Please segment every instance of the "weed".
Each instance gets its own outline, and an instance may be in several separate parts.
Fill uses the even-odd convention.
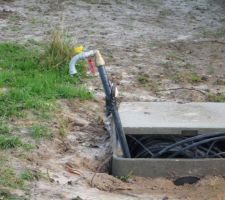
[[[56,69],[64,68],[68,63],[73,54],[72,53],[72,47],[71,40],[66,35],[64,31],[65,30],[57,29],[56,29],[51,32],[50,40],[43,55],[42,54],[43,59],[42,60],[42,64],[44,67]]]
[[[30,21],[31,24],[34,25],[42,23],[44,23],[46,22],[42,20],[34,17],[32,17]]]
[[[63,136],[67,135],[66,134],[69,130],[69,119],[68,119],[61,117],[59,121],[58,120],[59,128],[59,135],[63,137]]]
[[[9,159],[11,158],[6,158],[6,156],[0,155],[0,186],[3,186],[11,188],[16,188],[25,189],[25,180],[32,181],[30,180],[34,180],[35,177],[31,171],[26,169],[27,170],[23,170],[20,174],[17,174],[14,168],[13,169],[10,162],[9,164]],[[1,193],[2,191],[1,189],[0,191],[0,198],[2,194],[2,196],[5,196]],[[5,199],[7,199],[6,196]]]
[[[208,101],[213,102],[225,102],[225,93],[220,93],[216,94],[210,93],[208,95]]]
[[[7,149],[17,148],[21,148],[25,150],[29,150],[33,149],[33,145],[31,144],[26,143],[22,142],[20,138],[16,136],[0,135],[0,149],[4,150]]]
[[[140,74],[138,77],[138,82],[145,87],[153,91],[153,92],[157,91],[158,87],[156,83],[156,82],[153,81],[148,74]]]
[[[10,129],[7,125],[6,122],[0,119],[0,136],[2,134],[6,134],[10,133]]]
[[[14,195],[12,194],[7,190],[0,189],[0,199],[3,200],[28,200],[26,198],[17,196],[18,195]]]
[[[128,182],[130,178],[131,180],[132,176],[132,173],[127,174],[129,175],[119,176],[117,178],[124,182]]]
[[[169,60],[176,61],[180,61],[184,62],[185,61],[184,58],[181,57],[174,52],[170,52],[166,55],[166,59]]]
[[[9,19],[11,22],[15,22],[19,20],[20,16],[19,18],[19,15],[11,15],[9,18]]]
[[[24,181],[17,176],[14,169],[13,169],[9,166],[1,166],[0,171],[0,185],[2,185],[6,187],[17,188],[23,188],[24,186]]]
[[[223,78],[220,78],[216,79],[216,80],[214,84],[218,85],[225,86],[225,80]]]
[[[196,73],[191,71],[179,71],[181,72],[177,72],[173,78],[173,80],[177,83],[199,83],[201,80],[200,76]]]
[[[22,180],[31,181],[35,179],[35,177],[32,171],[27,169],[23,170],[20,174],[20,177]]]
[[[175,13],[171,10],[169,9],[163,9],[165,10],[160,10],[159,13],[158,17],[162,18],[166,18],[166,17],[171,15]]]
[[[17,137],[16,136],[12,136],[0,135],[0,149],[7,149],[19,147],[23,146],[23,144],[21,140]]]
[[[201,79],[197,73],[191,73],[190,80],[192,83],[196,83],[201,81]]]
[[[225,28],[223,27],[221,28],[220,28],[216,30],[212,31],[213,30],[207,30],[203,29],[202,32],[203,36],[206,37],[221,38],[225,37]]]
[[[208,69],[208,73],[211,75],[215,73],[215,69],[213,67],[209,67]]]
[[[148,83],[149,81],[149,76],[146,74],[143,75],[138,77],[139,84],[140,83],[144,85]]]
[[[152,6],[154,8],[159,8],[162,2],[161,0],[146,0],[144,1],[148,6]]]
[[[224,23],[225,23],[225,17],[222,17],[220,21]]]
[[[35,139],[39,139],[43,138],[50,139],[54,136],[52,134],[47,127],[38,125],[34,125],[33,127],[32,125],[31,132],[31,136]]]

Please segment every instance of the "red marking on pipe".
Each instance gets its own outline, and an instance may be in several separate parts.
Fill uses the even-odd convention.
[[[89,69],[93,75],[94,73],[95,75],[95,68],[92,60],[90,59],[88,59]]]

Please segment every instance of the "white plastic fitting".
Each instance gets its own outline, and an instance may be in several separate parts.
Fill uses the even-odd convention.
[[[95,55],[95,51],[93,50],[87,52],[83,52],[73,57],[70,62],[69,67],[69,72],[71,76],[75,75],[77,72],[76,68],[75,66],[78,61],[86,58],[91,57]]]

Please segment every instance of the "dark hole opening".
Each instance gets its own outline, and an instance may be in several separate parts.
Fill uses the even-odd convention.
[[[172,182],[177,186],[181,186],[187,184],[193,184],[197,183],[200,179],[200,178],[192,176],[185,176],[187,177],[182,177],[177,179],[174,181]]]

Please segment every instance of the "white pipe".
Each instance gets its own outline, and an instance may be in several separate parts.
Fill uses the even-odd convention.
[[[87,52],[83,52],[73,57],[70,62],[69,67],[69,72],[71,76],[75,75],[77,72],[76,68],[75,66],[78,61],[84,59],[95,55],[95,51],[93,50]]]

